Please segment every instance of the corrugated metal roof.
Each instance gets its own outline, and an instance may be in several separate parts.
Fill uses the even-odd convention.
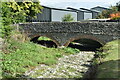
[[[90,9],[99,8],[105,9],[109,9],[111,8],[100,7],[102,6],[97,6]]]

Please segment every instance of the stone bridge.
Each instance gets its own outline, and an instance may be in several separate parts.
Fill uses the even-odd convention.
[[[97,43],[101,45],[103,45],[108,42],[120,38],[120,31],[119,33],[120,29],[119,23],[115,22],[42,22],[38,23],[23,23],[19,24],[20,30],[20,31],[25,33],[31,40],[35,40],[39,37],[41,36],[45,36],[51,39],[52,39],[52,40],[58,47],[67,46],[69,45],[69,43],[75,40],[80,40],[80,42],[87,44],[89,44],[94,45],[91,43]]]

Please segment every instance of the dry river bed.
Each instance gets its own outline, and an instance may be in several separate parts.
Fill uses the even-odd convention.
[[[69,56],[64,56],[58,59],[58,60],[57,64],[52,65],[48,66],[49,65],[42,64],[38,66],[34,69],[26,72],[25,73],[25,74],[23,75],[28,76],[32,78],[82,78],[86,72],[87,72],[90,67],[92,62],[90,61],[94,58],[94,54],[96,53],[92,52],[82,51],[80,52],[75,54],[67,55]]]

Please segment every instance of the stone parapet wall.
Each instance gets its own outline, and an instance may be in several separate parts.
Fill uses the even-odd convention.
[[[63,33],[66,32],[64,33],[68,32],[66,33],[71,32],[69,33],[74,32],[74,33],[78,32],[80,33],[95,34],[103,34],[112,35],[116,35],[117,33],[120,29],[119,25],[118,23],[110,22],[103,22],[105,23],[101,22],[43,22],[39,23],[32,23],[20,24],[20,26],[24,28],[24,30],[28,31],[29,32],[36,32],[34,33],[39,32],[50,32],[48,33],[53,32],[59,33],[59,32]]]

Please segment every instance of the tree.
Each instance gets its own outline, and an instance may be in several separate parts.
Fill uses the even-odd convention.
[[[120,0],[117,4],[116,2],[116,6],[111,6],[109,10],[105,10],[101,12],[103,13],[101,13],[96,17],[99,18],[110,18],[111,16],[111,15],[115,14],[116,15],[117,14],[118,15],[120,11]]]
[[[71,14],[66,14],[66,16],[65,14],[63,18],[62,16],[62,22],[69,22],[74,21],[74,16],[73,18]]]
[[[102,13],[101,13],[96,17],[99,18],[110,18],[110,14],[115,13],[119,12],[118,11],[118,10],[116,6],[111,6],[110,9],[106,10],[103,10]]]
[[[2,37],[6,38],[7,37],[8,37],[13,27],[10,26],[10,24],[14,24],[22,22],[25,22],[26,18],[27,17],[32,18],[33,16],[34,18],[37,13],[41,13],[42,6],[41,6],[39,1],[37,2],[33,2],[33,0],[29,1],[31,0],[28,1],[30,2],[25,2],[25,0],[24,0],[21,2],[17,2],[17,0],[12,0],[12,2],[1,2],[0,0],[0,22],[1,22],[0,24],[2,24],[2,26],[0,26],[0,33],[2,33]]]
[[[2,4],[2,9],[1,7],[2,13],[1,11],[3,22],[3,24],[6,25],[13,24],[25,21],[26,17],[29,17],[27,16],[32,17],[36,17],[34,16],[38,13],[41,13],[42,6],[40,6],[40,2],[39,1],[37,2],[33,2],[31,1],[27,2],[23,1],[21,2],[17,2],[14,0],[11,1],[13,2],[4,2],[0,3]]]
[[[116,2],[116,6],[118,9],[119,12],[120,10],[120,0],[117,4]]]

